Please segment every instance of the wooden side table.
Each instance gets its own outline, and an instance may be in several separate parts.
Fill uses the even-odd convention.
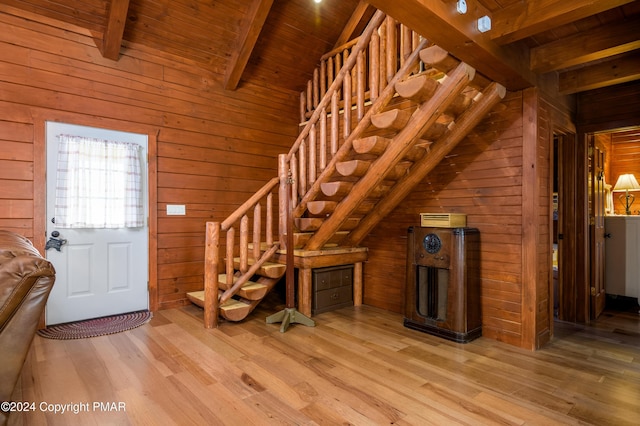
[[[363,262],[367,260],[368,256],[368,249],[365,247],[347,248],[340,248],[309,251],[303,250],[294,250],[294,267],[298,269],[298,305],[297,310],[305,316],[311,317],[312,313],[312,269],[349,264],[354,264],[353,275],[353,298],[354,306],[361,306],[363,297]],[[286,262],[286,250],[280,250],[274,256],[274,260],[282,263]]]

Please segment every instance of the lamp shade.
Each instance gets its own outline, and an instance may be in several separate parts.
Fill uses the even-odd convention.
[[[635,191],[640,190],[640,185],[637,180],[633,174],[622,174],[618,179],[612,191],[626,191],[624,190]]]

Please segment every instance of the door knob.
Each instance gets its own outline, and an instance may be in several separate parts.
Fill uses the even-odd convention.
[[[57,231],[53,231],[51,234],[51,238],[46,242],[45,249],[46,250],[53,248],[60,252],[61,251],[61,247],[67,243],[67,239],[61,239],[57,238],[61,234]]]
[[[604,236],[606,238],[612,238],[612,234],[610,233],[605,233]]]

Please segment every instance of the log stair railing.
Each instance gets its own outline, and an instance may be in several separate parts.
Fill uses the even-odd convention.
[[[280,155],[278,176],[269,182],[223,222],[208,222],[206,227],[205,274],[204,291],[187,294],[189,299],[204,308],[204,321],[207,328],[217,327],[219,316],[235,321],[245,318],[285,274],[286,266],[267,262],[286,247],[286,198],[291,202],[295,227],[293,238],[294,249],[306,251],[328,250],[332,247],[357,247],[371,230],[402,201],[405,196],[497,105],[505,94],[503,87],[476,74],[474,69],[416,35],[378,10],[357,42],[323,56],[319,68],[301,96],[300,107],[301,131],[288,154]],[[273,221],[272,198],[278,186],[278,240],[273,238]],[[220,259],[222,232],[226,240],[225,259]],[[218,264],[225,264],[225,274],[218,274]],[[249,216],[253,216],[253,229],[249,230]]]

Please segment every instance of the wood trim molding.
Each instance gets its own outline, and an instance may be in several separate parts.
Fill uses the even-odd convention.
[[[537,160],[538,134],[538,93],[536,89],[528,89],[523,91],[523,106],[522,123],[523,127],[522,196],[522,232],[521,307],[522,339],[521,346],[527,349],[534,350],[536,346],[536,333],[537,295],[536,286],[538,275],[538,245],[539,241],[537,209],[539,193],[538,176],[539,165]]]
[[[44,255],[45,251],[46,231],[46,167],[46,127],[44,118],[32,113],[33,121],[33,189],[33,243],[35,248]]]

